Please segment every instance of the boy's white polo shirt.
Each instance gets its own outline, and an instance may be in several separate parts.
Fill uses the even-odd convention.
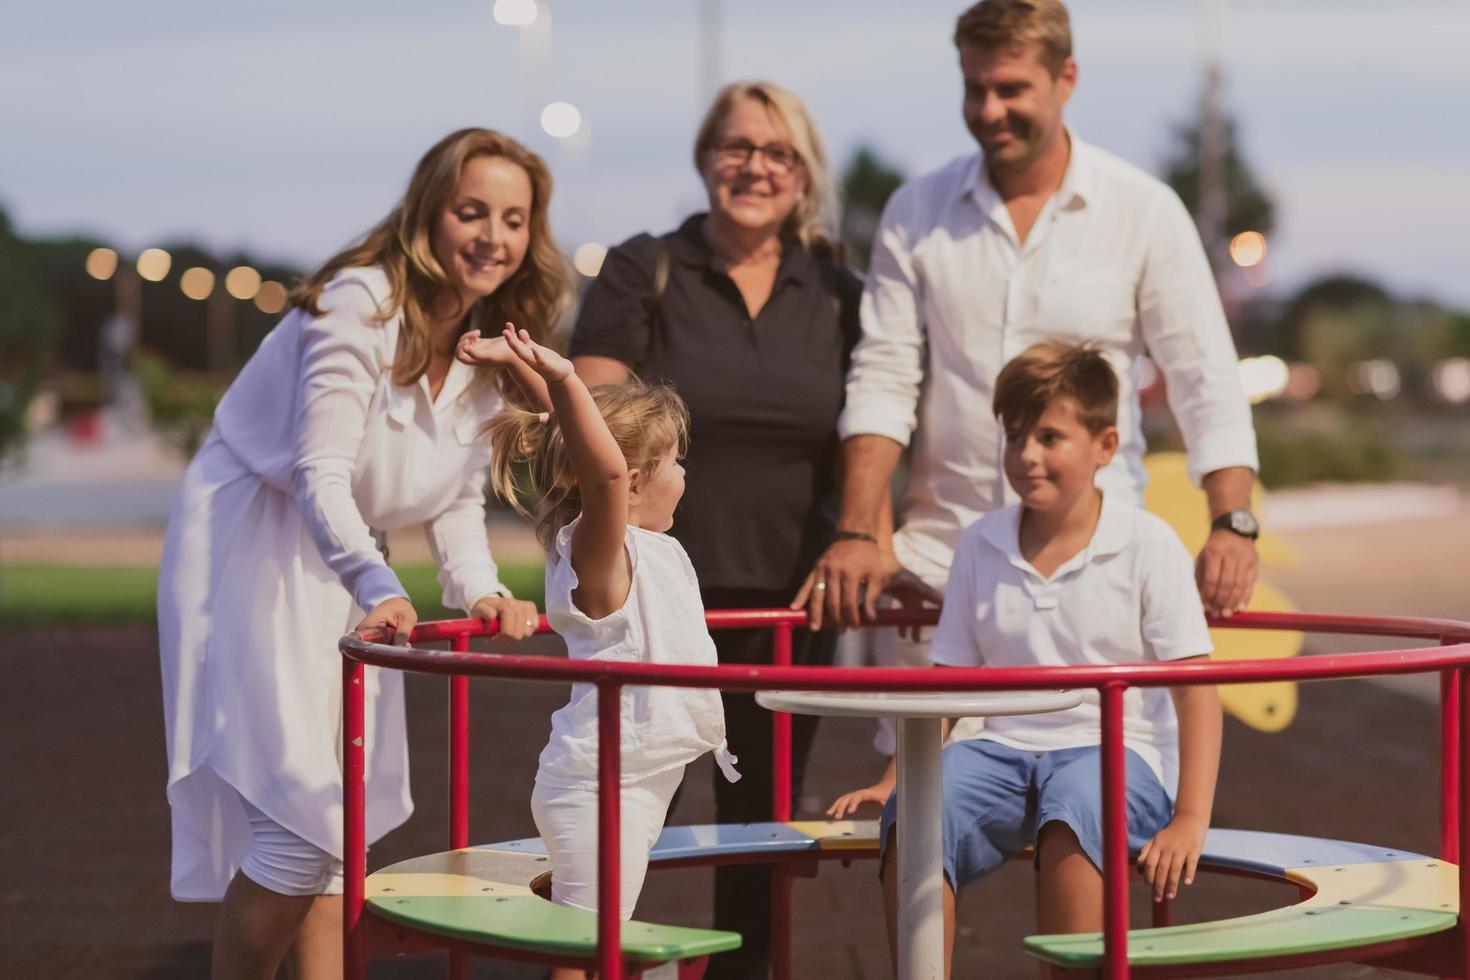
[[[1064,666],[1130,664],[1186,658],[1209,653],[1212,647],[1194,577],[1192,558],[1172,529],[1155,515],[1105,495],[1097,527],[1088,546],[1045,579],[1020,555],[1018,504],[987,513],[961,533],[929,659],[943,666]],[[1172,799],[1178,784],[1178,729],[1171,697],[1166,688],[1130,688],[1125,693],[1124,742],[1148,763]],[[1099,693],[1090,690],[1081,706],[1050,714],[987,718],[979,736],[1025,751],[1045,751],[1100,743]]]

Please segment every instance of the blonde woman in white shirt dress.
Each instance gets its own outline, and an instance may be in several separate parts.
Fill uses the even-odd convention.
[[[292,292],[292,309],[251,358],[220,403],[210,437],[189,467],[171,517],[160,572],[158,607],[173,833],[171,892],[180,901],[221,901],[212,970],[216,978],[271,978],[284,960],[297,978],[340,976],[342,813],[338,637],[349,630],[383,627],[404,638],[417,620],[404,589],[377,547],[373,533],[423,523],[437,565],[444,604],[498,622],[503,634],[519,639],[534,630],[536,607],[511,597],[499,580],[485,536],[483,498],[491,451],[478,428],[501,409],[505,360],[476,368],[453,359],[459,335],[488,326],[491,337],[509,320],[541,336],[566,295],[565,265],[546,223],[551,180],[543,160],[500,133],[466,128],[439,141],[419,162],[403,199],[359,244],[334,257]],[[377,840],[411,814],[401,674],[368,670],[368,840]]]

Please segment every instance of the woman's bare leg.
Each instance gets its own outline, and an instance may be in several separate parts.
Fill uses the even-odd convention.
[[[285,963],[290,980],[339,980],[343,975],[343,897],[339,895],[315,895],[309,909],[299,928],[294,942],[286,954]]]
[[[293,942],[316,897],[283,895],[265,888],[238,871],[227,888],[216,923],[211,969],[213,980],[272,980]]]

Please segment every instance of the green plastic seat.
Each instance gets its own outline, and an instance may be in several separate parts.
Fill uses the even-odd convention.
[[[1432,857],[1368,845],[1299,836],[1228,830],[1211,830],[1200,866],[1248,872],[1294,884],[1313,893],[1298,904],[1252,915],[1209,922],[1129,931],[1128,959],[1131,966],[1143,968],[1220,964],[1338,952],[1348,962],[1356,949],[1454,930],[1458,920],[1458,866]],[[1093,970],[1102,964],[1103,942],[1101,933],[1033,936],[1025,940],[1026,951],[1058,967],[1074,970]]]

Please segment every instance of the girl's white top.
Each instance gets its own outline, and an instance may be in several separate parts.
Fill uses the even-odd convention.
[[[580,517],[559,531],[546,571],[546,606],[548,622],[565,640],[571,659],[715,666],[717,651],[707,629],[695,571],[680,543],[668,535],[628,526],[624,540],[632,571],[629,593],[623,607],[596,621],[577,608],[571,594],[579,583],[571,561],[572,535]],[[621,705],[621,779],[626,784],[684,765],[712,749],[722,773],[732,782],[740,778],[726,744],[722,701],[716,689],[631,685],[623,687]],[[536,782],[550,788],[596,790],[597,782],[598,726],[596,685],[575,683],[569,703],[552,715],[552,735],[540,758]]]
[[[390,378],[402,318],[377,315],[389,292],[387,277],[379,268],[344,269],[321,293],[321,318],[293,310],[264,340],[217,407],[210,439],[188,468],[170,520],[159,576],[158,612],[173,835],[172,894],[181,900],[219,900],[251,843],[241,796],[276,822],[335,857],[342,854],[342,777],[339,759],[341,662],[336,643],[373,605],[405,592],[374,543],[373,531],[423,524],[437,565],[445,605],[466,610],[481,597],[504,592],[487,545],[483,499],[490,449],[477,431],[502,405],[494,384],[476,383],[474,369],[453,362],[438,397],[431,398],[425,381],[399,387]],[[367,834],[371,842],[402,822],[411,812],[401,674],[369,668],[365,673]]]

